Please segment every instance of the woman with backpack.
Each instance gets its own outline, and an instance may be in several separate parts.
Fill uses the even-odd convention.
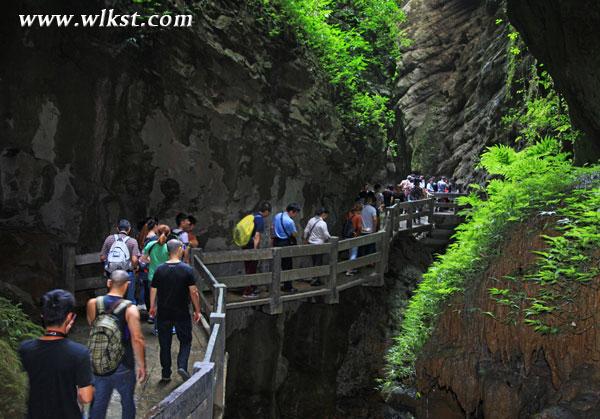
[[[352,238],[359,236],[362,229],[362,219],[361,214],[363,206],[360,202],[356,202],[352,208],[347,215],[346,220],[344,226],[343,237],[347,239]],[[355,260],[358,255],[358,247],[350,248],[350,255],[349,260]],[[357,273],[357,269],[351,269],[346,272],[346,276],[351,276]]]

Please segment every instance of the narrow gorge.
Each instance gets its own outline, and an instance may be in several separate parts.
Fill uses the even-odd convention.
[[[0,411],[23,416],[27,393],[26,376],[12,369],[20,340],[40,334],[40,299],[48,290],[68,287],[64,248],[73,248],[77,255],[97,252],[120,218],[136,224],[150,216],[172,226],[178,213],[193,214],[201,252],[237,249],[231,235],[241,217],[266,200],[273,206],[272,217],[294,201],[303,207],[296,222],[301,229],[320,207],[327,208],[330,235],[342,236],[348,212],[364,184],[398,185],[411,174],[448,179],[462,189],[460,226],[444,227],[439,214],[426,221],[436,228],[395,238],[390,250],[384,287],[359,286],[339,292],[339,304],[325,304],[319,297],[286,302],[280,315],[257,306],[228,310],[226,334],[227,368],[225,418],[591,418],[600,417],[600,349],[597,334],[597,285],[600,278],[600,62],[600,9],[593,0],[367,0],[363,1],[243,0],[9,0],[0,18],[0,206],[1,253],[0,308],[0,349],[9,365],[0,365]],[[23,25],[19,15],[93,15],[103,9],[146,15],[191,14],[194,23],[188,27],[80,27]],[[216,272],[217,279],[246,272],[241,264]],[[79,303],[94,295],[90,289],[76,294]],[[261,247],[269,247],[269,220]],[[411,195],[397,186],[398,202]],[[241,291],[232,287],[230,298],[240,298]]]

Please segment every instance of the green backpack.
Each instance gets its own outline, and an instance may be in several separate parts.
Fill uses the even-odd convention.
[[[250,214],[243,218],[236,226],[233,232],[233,240],[236,245],[240,247],[246,246],[249,242],[251,238],[254,227],[254,215]]]
[[[118,367],[123,357],[125,350],[122,341],[122,334],[118,315],[130,306],[131,302],[127,300],[122,300],[116,305],[112,311],[106,311],[104,304],[104,297],[96,297],[96,304],[97,315],[92,325],[88,341],[88,347],[90,351],[93,370],[95,375],[108,375],[114,372]]]

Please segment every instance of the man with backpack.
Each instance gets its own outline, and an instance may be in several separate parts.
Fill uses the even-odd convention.
[[[126,271],[130,279],[130,283],[127,292],[127,299],[136,305],[135,292],[135,278],[134,271],[137,266],[140,253],[137,241],[128,235],[131,231],[131,224],[127,219],[121,219],[117,226],[118,230],[118,234],[109,235],[104,242],[100,254],[100,259],[104,266],[108,278],[115,270],[122,270]]]
[[[96,389],[96,394],[90,410],[90,419],[100,419],[105,417],[108,406],[113,390],[117,390],[120,395],[123,419],[135,419],[136,409],[134,399],[134,393],[137,374],[137,380],[143,382],[146,376],[145,363],[145,343],[140,324],[140,315],[137,307],[124,298],[129,284],[129,276],[127,272],[122,270],[115,270],[107,282],[108,294],[89,300],[86,307],[87,319],[91,327],[88,345],[91,356],[94,373],[94,385]]]
[[[155,272],[151,285],[151,302],[150,315],[156,316],[156,320],[160,350],[160,361],[162,369],[162,382],[171,381],[171,354],[172,332],[174,326],[180,346],[177,358],[177,372],[185,380],[189,379],[188,364],[189,356],[191,351],[192,335],[192,325],[189,310],[190,299],[194,308],[194,323],[200,322],[200,308],[199,293],[195,283],[194,272],[190,266],[181,261],[183,254],[183,244],[178,240],[172,239],[167,242],[167,247],[169,254],[169,260],[158,267]]]
[[[324,208],[320,208],[316,213],[314,217],[310,219],[305,228],[303,236],[306,243],[311,244],[324,244],[331,238],[326,221],[330,212]],[[311,255],[313,266],[319,266],[323,264],[323,254]],[[320,286],[322,284],[319,278],[316,278],[311,281],[311,286]]]
[[[256,249],[260,248],[261,241],[265,228],[265,219],[270,215],[271,209],[271,204],[265,201],[260,203],[257,211],[244,217],[235,227],[233,235],[234,243],[243,249]],[[245,261],[245,273],[249,275],[257,273],[258,261],[253,260],[249,261]],[[245,288],[242,297],[245,298],[257,298],[259,295],[257,287],[252,285]]]
[[[296,203],[291,203],[286,207],[286,211],[278,213],[274,218],[272,227],[273,229],[273,247],[284,247],[296,245],[298,235],[295,223],[293,219],[299,214],[301,207]],[[281,269],[284,271],[293,269],[293,262],[291,257],[281,258]],[[298,290],[293,287],[291,282],[289,281],[282,284],[282,290],[286,292],[294,293]]]
[[[29,391],[26,417],[32,419],[82,419],[82,413],[78,403],[87,404],[91,402],[94,394],[90,361],[90,355],[86,347],[67,338],[76,317],[74,312],[75,301],[72,293],[59,289],[47,292],[42,298],[42,315],[45,331],[41,338],[23,341],[18,350],[22,365],[29,378]],[[11,415],[7,412],[2,412],[7,418]]]

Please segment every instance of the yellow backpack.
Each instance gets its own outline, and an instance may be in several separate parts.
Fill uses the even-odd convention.
[[[236,226],[233,232],[233,240],[236,245],[240,247],[245,247],[249,242],[251,238],[254,227],[254,215],[250,214],[243,218]]]

